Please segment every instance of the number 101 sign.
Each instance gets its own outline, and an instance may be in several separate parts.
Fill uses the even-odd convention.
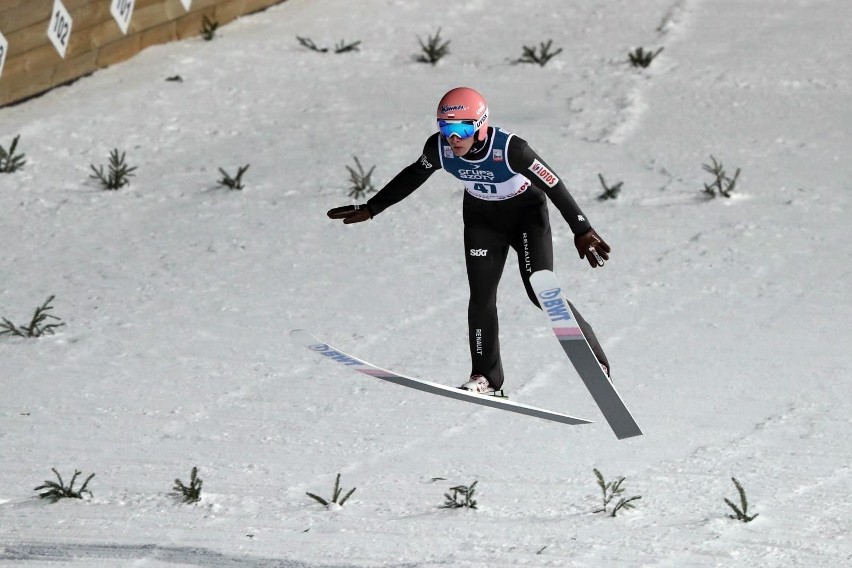
[[[55,0],[52,14],[48,29],[48,37],[62,58],[65,57],[66,51],[71,34],[72,22],[70,14],[60,0]]]
[[[112,0],[111,7],[111,13],[114,18],[125,35],[128,33],[128,29],[133,12],[135,0]]]

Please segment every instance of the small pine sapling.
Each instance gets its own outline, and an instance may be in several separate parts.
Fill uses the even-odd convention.
[[[338,54],[356,51],[359,51],[360,40],[350,43],[346,43],[345,40],[341,40],[339,43],[335,44],[334,53]]]
[[[368,193],[374,193],[376,190],[371,180],[371,176],[376,166],[372,166],[369,171],[365,172],[358,158],[353,156],[357,169],[357,171],[350,166],[345,166],[350,175],[350,188],[349,197],[357,199],[361,199]]]
[[[54,329],[64,326],[64,323],[45,323],[46,320],[53,320],[61,322],[61,318],[48,313],[53,308],[50,304],[53,300],[55,296],[51,294],[43,304],[35,309],[34,313],[29,325],[17,326],[4,317],[0,323],[0,335],[7,335],[30,338],[35,338],[54,333]]]
[[[594,514],[600,512],[607,513],[609,505],[614,498],[619,497],[619,499],[608,516],[615,517],[618,511],[622,509],[630,509],[635,507],[633,502],[642,498],[639,496],[634,496],[627,498],[621,497],[625,489],[621,485],[626,478],[620,477],[614,482],[606,482],[599,470],[593,469],[599,486],[602,492],[602,507],[593,511]]]
[[[17,135],[12,141],[8,151],[0,145],[0,173],[13,173],[18,170],[23,168],[26,163],[25,156],[24,154],[15,154],[20,135]]]
[[[452,493],[444,493],[445,503],[439,508],[451,509],[462,508],[477,509],[477,501],[472,498],[478,481],[474,481],[470,486],[461,485],[449,488]]]
[[[422,53],[416,57],[416,61],[433,65],[433,66],[444,57],[450,53],[449,48],[450,40],[442,42],[440,34],[442,30],[439,28],[434,36],[428,36],[426,43],[418,36],[418,41],[421,47]]]
[[[602,175],[598,173],[598,177],[605,192],[599,195],[597,199],[603,201],[611,199],[616,199],[620,192],[623,184],[621,181],[611,187],[607,185]]]
[[[523,46],[522,50],[523,56],[516,61],[516,63],[534,63],[543,67],[554,57],[563,51],[563,49],[559,47],[556,51],[550,52],[553,40],[551,39],[546,42],[540,42],[539,49],[528,46]]]
[[[656,57],[663,51],[662,47],[653,52],[649,51],[644,51],[643,47],[639,47],[628,54],[630,62],[633,67],[638,67],[647,68]]]
[[[304,47],[313,51],[320,53],[325,53],[330,50],[327,48],[321,48],[315,44],[313,40],[307,37],[296,36],[299,43]]]
[[[732,477],[732,480],[738,492],[740,499],[740,506],[735,505],[731,500],[724,498],[725,503],[733,510],[734,514],[732,515],[728,515],[729,518],[741,521],[746,523],[750,522],[756,518],[759,514],[748,515],[748,503],[745,491],[736,478]]]
[[[90,178],[99,180],[106,190],[117,190],[130,183],[129,178],[135,175],[133,172],[138,168],[134,167],[129,167],[126,163],[126,152],[119,154],[119,150],[115,149],[110,154],[110,161],[108,175],[104,175],[103,166],[97,168],[93,165],[90,166],[94,173]]]
[[[182,502],[187,504],[196,503],[201,500],[201,493],[203,482],[198,476],[198,471],[197,467],[193,467],[191,471],[190,482],[187,486],[177,477],[173,487],[174,491],[174,495],[180,498]]]
[[[76,469],[68,487],[65,486],[61,476],[55,468],[51,468],[58,480],[58,483],[53,481],[47,480],[41,485],[33,490],[42,492],[39,495],[40,498],[49,500],[51,503],[55,503],[61,499],[66,498],[70,498],[83,499],[83,494],[87,494],[92,498],[92,493],[87,488],[89,482],[95,475],[94,473],[90,474],[85,480],[79,490],[74,490],[74,485],[77,477],[82,473]]]
[[[334,52],[336,54],[358,51],[361,40],[349,43],[344,40],[342,40],[336,44],[335,43]],[[312,39],[305,37],[297,36],[298,42],[304,47],[310,50],[320,53],[327,53],[331,50],[326,47],[319,47]]]
[[[241,190],[245,187],[242,183],[242,176],[247,171],[251,164],[246,164],[245,166],[239,167],[236,176],[232,177],[220,167],[219,170],[223,177],[218,183],[223,186],[227,187],[232,190]]]
[[[348,500],[351,495],[355,492],[356,488],[353,488],[346,493],[341,500],[340,496],[342,492],[340,485],[341,474],[338,472],[334,486],[331,500],[325,499],[311,492],[306,492],[307,495],[321,504],[327,507],[333,504],[341,506]]]
[[[714,181],[710,184],[705,183],[703,193],[710,198],[715,198],[718,194],[729,199],[733,193],[738,178],[740,174],[740,168],[737,168],[733,178],[728,177],[721,162],[717,161],[711,154],[712,165],[703,164],[703,169],[714,176]]]
[[[201,34],[204,40],[209,41],[213,40],[215,36],[217,30],[220,24],[216,21],[210,19],[204,14],[202,22]]]

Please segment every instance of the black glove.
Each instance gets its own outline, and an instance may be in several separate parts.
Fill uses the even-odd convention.
[[[349,224],[362,222],[371,219],[372,215],[369,208],[365,203],[360,205],[350,205],[334,208],[327,212],[328,217],[332,219],[343,219],[344,224]]]
[[[600,238],[600,237],[593,229],[589,229],[588,231],[580,235],[576,235],[574,239],[580,258],[586,258],[592,267],[604,266],[604,261],[609,259],[608,254],[611,250],[610,246]]]

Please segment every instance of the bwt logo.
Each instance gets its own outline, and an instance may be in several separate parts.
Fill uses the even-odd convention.
[[[310,349],[330,358],[335,361],[348,366],[355,366],[362,365],[362,362],[337,351],[325,344],[317,344],[309,346]]]
[[[543,291],[538,295],[541,300],[542,309],[545,310],[552,321],[568,321],[572,320],[571,313],[566,303],[563,301],[560,287]]]

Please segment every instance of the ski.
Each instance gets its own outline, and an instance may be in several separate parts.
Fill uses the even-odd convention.
[[[560,344],[618,439],[622,439],[642,435],[641,430],[610,380],[602,369],[582,332],[553,272],[545,269],[532,274],[530,282]]]
[[[298,329],[290,331],[290,336],[293,342],[314,352],[334,362],[350,368],[355,371],[389,382],[432,394],[525,415],[570,425],[588,424],[590,421],[560,413],[515,402],[503,397],[479,394],[407,376],[384,369],[350,355],[318,339],[306,330]]]

